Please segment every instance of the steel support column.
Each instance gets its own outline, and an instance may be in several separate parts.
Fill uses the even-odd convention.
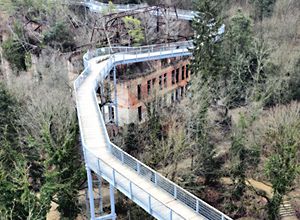
[[[110,186],[110,197],[111,213],[111,218],[112,220],[116,220],[115,205],[115,198],[114,191],[114,187],[111,183]]]
[[[90,210],[90,214],[91,220],[95,220],[95,210],[94,203],[93,186],[93,182],[91,170],[86,164],[87,175],[88,181],[88,188],[89,200]]]
[[[99,197],[99,214],[101,215],[103,212],[103,203],[102,188],[102,180],[100,176],[98,174],[97,177],[98,181],[97,184],[98,182]]]

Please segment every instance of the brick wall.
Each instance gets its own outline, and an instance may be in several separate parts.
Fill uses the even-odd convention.
[[[181,96],[181,91],[185,91],[186,86],[190,79],[190,70],[188,70],[188,75],[186,72],[187,67],[190,63],[189,59],[175,59],[168,59],[167,65],[145,76],[139,77],[134,79],[128,80],[119,81],[117,84],[118,106],[119,118],[119,122],[121,125],[139,121],[138,107],[142,107],[142,121],[146,120],[146,113],[147,111],[145,103],[151,102],[157,98],[164,98],[163,103],[169,104],[172,102],[171,99],[176,99],[176,95]],[[140,97],[142,98],[138,99],[138,85],[140,85],[141,90]],[[172,83],[172,72],[173,72],[175,81],[176,82]],[[156,61],[160,63],[156,64],[160,66],[162,61]],[[178,71],[178,75],[176,78],[176,71]],[[165,75],[166,77],[166,85],[165,82]],[[161,86],[160,83],[160,76],[161,78]],[[148,88],[150,89],[148,93]],[[176,94],[176,90],[178,90]]]

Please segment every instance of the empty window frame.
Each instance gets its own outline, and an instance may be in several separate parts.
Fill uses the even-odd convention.
[[[175,70],[172,70],[172,85],[176,84],[175,83]]]
[[[151,80],[148,80],[147,83],[147,90],[149,96],[151,92]]]
[[[162,76],[159,76],[159,87],[161,91],[163,87],[162,84]]]
[[[153,78],[152,81],[152,88],[154,88],[155,87],[156,79],[157,78]]]
[[[186,65],[186,78],[189,78],[189,65]]]
[[[167,88],[167,73],[165,73],[164,76],[164,87]]]
[[[182,80],[186,79],[185,78],[185,66],[182,66]]]
[[[179,99],[179,89],[176,89],[175,92],[175,100],[178,101]]]
[[[142,106],[139,106],[138,109],[138,120],[141,121],[142,121]]]
[[[141,84],[138,84],[137,87],[137,96],[138,100],[141,100]]]
[[[112,122],[114,121],[115,117],[114,107],[113,106],[109,106],[109,121]]]
[[[179,68],[177,68],[176,71],[176,83],[180,82],[179,81]]]

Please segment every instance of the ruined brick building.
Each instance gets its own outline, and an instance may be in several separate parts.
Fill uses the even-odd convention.
[[[139,63],[128,65],[120,65],[117,69],[117,77],[116,92],[113,85],[113,77],[112,75],[106,84],[108,96],[106,106],[103,110],[106,122],[117,122],[121,125],[139,122],[144,122],[147,118],[147,114],[154,104],[158,108],[162,108],[166,106],[170,106],[174,103],[178,102],[186,96],[187,91],[191,77],[191,72],[189,66],[190,61],[189,57],[180,57],[178,58],[168,59]],[[110,100],[114,99],[115,95],[117,99],[117,108]]]

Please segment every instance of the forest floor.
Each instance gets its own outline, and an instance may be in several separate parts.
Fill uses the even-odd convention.
[[[87,211],[86,208],[86,201],[85,190],[80,190],[79,193],[79,205],[80,205],[82,209],[81,212],[76,219],[77,220],[84,220],[88,219],[86,216]],[[60,219],[60,214],[58,210],[57,209],[58,205],[56,203],[52,202],[50,211],[48,213],[46,219],[49,220],[55,220]],[[110,206],[110,194],[109,187],[105,185],[103,185],[102,188],[103,204],[104,208],[108,206]],[[98,189],[94,188],[94,198],[99,198],[98,194],[96,193]],[[116,190],[115,192],[116,196],[117,196]]]

